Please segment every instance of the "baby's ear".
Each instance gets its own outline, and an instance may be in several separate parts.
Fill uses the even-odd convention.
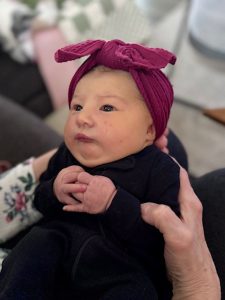
[[[154,142],[156,134],[155,127],[153,123],[149,125],[147,132],[147,140],[148,144],[152,144]]]

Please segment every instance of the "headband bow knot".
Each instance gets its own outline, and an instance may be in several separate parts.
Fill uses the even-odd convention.
[[[157,69],[161,69],[167,66],[168,63],[175,64],[176,58],[173,54],[166,50],[158,48],[149,48],[136,44],[131,44],[125,43],[119,40],[115,40],[107,42],[102,40],[88,40],[74,45],[70,45],[58,50],[55,55],[56,62],[64,62],[73,60],[89,55],[98,54],[96,57],[96,61],[100,63],[110,56],[110,60],[112,60],[112,65],[115,69],[115,64],[117,61],[121,68],[123,64],[125,69],[134,68],[139,68],[148,70]]]
[[[119,40],[103,41],[105,40],[88,40],[83,42],[67,46],[58,50],[55,54],[55,58],[57,62],[64,62],[74,60],[89,55],[88,59],[81,65],[71,80],[68,93],[69,103],[70,104],[78,81],[89,71],[94,67],[98,65],[103,65],[110,68],[123,70],[129,72],[135,81],[142,95],[151,114],[154,124],[156,132],[156,138],[162,134],[166,127],[169,116],[170,110],[173,100],[173,89],[168,79],[160,69],[164,68],[169,64],[175,64],[176,58],[174,54],[166,50],[159,48],[151,48],[136,44],[125,43]]]

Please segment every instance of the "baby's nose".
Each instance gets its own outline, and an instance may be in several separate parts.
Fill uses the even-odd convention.
[[[91,111],[87,110],[84,110],[80,111],[77,115],[77,119],[76,117],[78,125],[81,126],[87,125],[88,126],[92,126],[94,122],[93,117],[93,113],[92,115]]]

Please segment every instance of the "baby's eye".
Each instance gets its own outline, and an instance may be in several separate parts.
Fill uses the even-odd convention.
[[[99,109],[106,112],[110,112],[115,110],[115,107],[111,105],[108,104],[104,105]]]
[[[72,110],[79,111],[81,111],[83,107],[79,104],[73,104],[72,106]]]

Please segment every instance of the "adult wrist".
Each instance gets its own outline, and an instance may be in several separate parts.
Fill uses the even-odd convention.
[[[188,269],[188,274],[180,276],[182,274],[177,275],[178,280],[173,279],[173,296],[172,300],[220,300],[221,298],[221,291],[220,282],[215,266],[209,252],[205,257],[204,263],[200,266],[196,263],[195,268],[199,270],[192,272],[191,267],[189,271]]]

